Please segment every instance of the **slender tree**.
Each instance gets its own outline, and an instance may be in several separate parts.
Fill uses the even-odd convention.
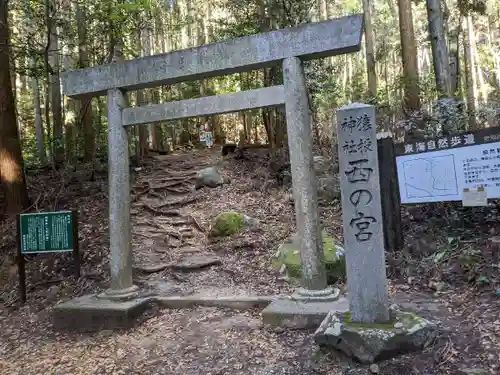
[[[419,80],[417,58],[417,49],[413,24],[412,5],[410,0],[398,0],[401,49],[403,68],[403,76],[405,92],[405,105],[408,109],[415,110],[420,108],[420,97]]]
[[[8,3],[8,0],[0,0],[0,179],[4,189],[8,213],[16,213],[28,207],[29,203],[23,167],[23,161],[19,139],[14,98],[11,80],[9,53]]]
[[[78,106],[77,119],[83,131],[84,139],[84,161],[92,161],[94,156],[95,144],[95,138],[93,124],[92,103],[92,99],[78,100]],[[79,68],[84,68],[89,66],[86,15],[85,3],[76,1],[75,8],[78,39],[78,62]]]
[[[467,106],[469,119],[469,126],[472,130],[477,128],[476,110],[477,92],[477,81],[475,73],[475,63],[471,45],[472,40],[474,39],[474,29],[471,15],[466,15],[463,20],[464,25],[463,29],[464,31],[464,37],[463,41],[464,53],[466,89]]]
[[[45,0],[45,11],[47,27],[46,66],[49,84],[48,89],[50,96],[50,106],[52,114],[53,128],[53,155],[55,164],[59,164],[64,161],[63,132],[62,108],[59,69],[59,37],[57,29],[56,6],[55,0]]]
[[[375,99],[377,96],[377,80],[375,58],[375,45],[374,32],[372,23],[371,8],[371,0],[363,0],[363,7],[365,27],[365,34],[366,56],[366,61],[368,76],[368,84],[370,99]]]
[[[437,90],[440,97],[451,97],[451,91],[450,74],[449,70],[450,64],[447,45],[444,32],[444,22],[442,13],[440,0],[426,0],[429,28],[429,33],[431,41],[435,77]]]

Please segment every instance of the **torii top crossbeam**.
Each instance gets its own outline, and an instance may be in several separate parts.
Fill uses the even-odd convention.
[[[130,90],[152,87],[252,70],[279,63],[287,57],[297,57],[303,60],[307,60],[354,52],[360,49],[363,30],[363,17],[361,13],[340,18],[314,23],[304,24],[294,28],[289,28],[263,33],[162,54],[144,57],[120,63],[115,63],[61,73],[64,94],[70,97],[93,96],[105,94],[107,90],[115,88]]]

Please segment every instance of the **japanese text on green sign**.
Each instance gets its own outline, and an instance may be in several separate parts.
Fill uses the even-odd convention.
[[[61,211],[57,212],[28,214],[20,214],[20,237],[21,253],[63,252],[73,250],[73,220],[71,211]]]

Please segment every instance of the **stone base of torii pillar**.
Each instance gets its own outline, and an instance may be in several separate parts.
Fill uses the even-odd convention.
[[[275,300],[262,312],[264,324],[289,328],[317,328],[330,311],[347,311],[349,306],[348,302],[345,298],[341,298],[339,290],[327,286],[317,196],[317,182],[314,175],[313,158],[313,143],[311,131],[311,116],[304,72],[300,59],[293,57],[283,60],[283,67],[287,128],[296,216],[300,245],[302,280],[303,287],[296,291],[293,295]]]
[[[330,312],[346,313],[349,309],[349,302],[345,296],[341,296],[339,290],[335,288],[328,288],[322,291],[313,291],[314,295],[308,294],[312,291],[306,291],[307,294],[300,290],[290,296],[284,297],[277,299],[270,304],[262,311],[262,315],[264,324],[273,327],[277,327],[293,329],[307,329],[318,328]]]

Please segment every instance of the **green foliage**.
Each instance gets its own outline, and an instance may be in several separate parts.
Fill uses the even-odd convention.
[[[457,6],[462,14],[477,13],[481,15],[485,15],[487,10],[487,0],[457,0]]]
[[[92,65],[109,63],[116,45],[122,45],[125,60],[140,56],[139,41],[140,28],[146,25],[151,28],[153,52],[158,53],[164,49],[183,49],[204,41],[209,42],[249,35],[318,20],[321,2],[314,0],[212,0],[208,2],[176,0],[171,7],[170,0],[138,0],[69,1],[54,0],[54,7],[46,20],[45,7],[48,0],[10,0],[9,6],[11,21],[11,51],[18,79],[17,104],[24,152],[28,160],[36,160],[36,142],[33,111],[33,96],[30,78],[37,78],[41,94],[42,114],[47,138],[54,132],[46,126],[52,121],[47,86],[47,70],[52,72],[52,67],[46,65],[48,23],[55,22],[58,26],[60,67],[78,68],[78,40],[75,9],[77,3],[84,8],[87,33],[85,45]],[[361,101],[375,104],[377,108],[377,126],[379,130],[392,128],[392,123],[404,119],[403,126],[418,127],[426,134],[437,134],[445,127],[457,131],[465,128],[466,123],[463,110],[457,110],[455,105],[444,105],[436,101],[437,96],[428,31],[427,14],[424,1],[416,1],[412,9],[419,59],[419,82],[422,110],[415,114],[405,113],[402,108],[403,84],[406,79],[402,74],[401,53],[397,3],[383,0],[372,0],[372,15],[375,38],[375,56],[378,86],[376,98],[368,97],[366,59],[363,49],[357,53],[304,62],[317,134],[328,142],[334,133],[332,118],[335,109],[352,101]],[[473,13],[477,39],[477,59],[486,90],[479,93],[476,116],[480,125],[491,124],[500,106],[499,69],[497,52],[500,47],[500,2],[493,0],[450,0],[444,8],[446,32],[450,43],[458,53],[460,60],[460,80],[464,75],[462,36],[456,41],[457,33],[463,34],[462,15]],[[207,95],[213,95],[261,87],[265,84],[270,85],[281,84],[281,67],[266,71],[268,79],[265,83],[263,70],[208,79],[203,82],[189,82],[161,88],[156,97],[162,101],[179,100]],[[328,18],[333,18],[362,11],[362,4],[359,0],[325,1]],[[98,111],[94,100],[94,126],[97,139],[97,148],[106,148],[106,112],[103,98]],[[226,115],[210,120],[210,125],[217,127],[218,133],[239,134],[242,128],[241,117]],[[254,111],[245,118],[249,121],[250,138],[265,140],[262,111]],[[184,126],[192,132],[200,126],[200,118],[175,123],[177,130],[163,126],[164,142],[175,143],[179,135],[178,126]],[[76,155],[82,154],[83,131],[76,126],[73,144]],[[462,81],[457,98],[458,103],[466,91]],[[61,140],[47,139],[47,151]],[[65,98],[65,112],[70,104]]]

